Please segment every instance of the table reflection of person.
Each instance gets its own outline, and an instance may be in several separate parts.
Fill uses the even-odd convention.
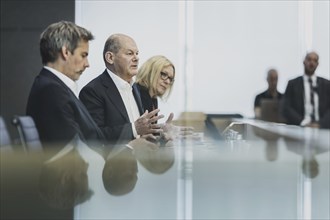
[[[258,137],[266,141],[265,155],[267,160],[270,161],[274,161],[278,159],[278,141],[280,137],[278,134],[271,132],[267,130],[256,127],[253,127],[254,134]]]
[[[167,171],[174,163],[174,153],[173,144],[170,140],[162,146],[159,142],[156,144],[151,142],[141,141],[141,143],[134,145],[118,146],[110,151],[107,156],[105,152],[104,155],[106,161],[103,169],[102,176],[104,187],[109,194],[117,196],[124,195],[130,192],[134,189],[138,179],[138,161],[149,171],[153,173],[161,174]]]
[[[309,159],[304,157],[302,163],[302,170],[305,176],[310,178],[314,178],[318,175],[319,171],[319,165],[314,154],[312,154]]]
[[[163,174],[173,166],[175,160],[173,144],[172,142],[167,142],[165,145],[158,147],[155,149],[150,148],[145,146],[139,146],[134,149],[135,153],[137,159],[143,167],[147,169],[149,172],[157,174]]]
[[[136,184],[138,178],[137,177],[138,170],[137,165],[137,161],[133,153],[133,150],[127,147],[122,147],[119,149],[115,149],[107,156],[102,175],[104,187],[109,194],[118,196],[127,194],[133,190]]]
[[[308,178],[315,178],[319,173],[319,164],[316,158],[316,154],[320,154],[328,151],[328,149],[319,148],[311,143],[308,145],[304,142],[291,138],[285,137],[284,139],[286,146],[288,150],[302,156],[302,162],[301,166],[303,174]]]
[[[265,152],[266,154],[266,159],[269,161],[276,161],[278,158],[278,142],[276,141],[267,141]]]
[[[52,157],[43,164],[39,179],[39,192],[42,199],[45,200],[50,207],[60,209],[68,209],[72,208],[76,205],[84,202],[92,196],[93,192],[89,189],[87,171],[88,165],[82,157],[76,148],[79,141],[76,136],[74,140],[72,141]]]

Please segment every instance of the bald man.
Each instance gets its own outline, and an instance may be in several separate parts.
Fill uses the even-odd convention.
[[[315,52],[310,52],[306,54],[303,62],[304,66],[304,75],[296,78],[289,81],[284,95],[283,114],[288,124],[298,125],[302,126],[322,128],[330,128],[330,81],[321,77],[316,76],[315,73],[319,63],[319,55]]]
[[[149,112],[144,112],[138,90],[133,84],[133,77],[138,73],[139,55],[139,51],[135,41],[129,36],[120,33],[111,35],[106,41],[103,52],[103,57],[106,68],[104,72],[89,83],[82,89],[79,95],[80,100],[84,103],[94,120],[105,135],[108,141],[117,143],[124,142],[128,140],[132,140],[140,136],[145,135],[162,132],[160,126],[154,123],[163,117],[163,115],[157,115],[159,109]]]

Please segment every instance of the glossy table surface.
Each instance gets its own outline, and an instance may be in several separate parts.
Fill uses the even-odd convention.
[[[217,130],[221,135],[218,140],[212,138],[207,130],[197,131],[192,135],[176,137],[172,146],[163,146],[158,149],[151,149],[141,146],[132,150],[124,146],[119,146],[110,152],[95,148],[91,148],[80,142],[65,149],[51,157],[39,153],[17,154],[1,152],[1,214],[3,218],[27,217],[44,219],[49,218],[98,219],[329,219],[330,195],[329,130],[305,128],[252,120],[237,119],[227,122],[226,126]]]

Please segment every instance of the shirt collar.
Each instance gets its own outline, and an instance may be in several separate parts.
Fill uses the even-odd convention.
[[[315,82],[317,77],[316,76],[314,73],[312,76],[310,76],[313,82]],[[304,73],[304,77],[303,75],[305,81],[309,82],[308,81],[309,76],[305,74]]]
[[[55,69],[48,66],[44,66],[44,68],[48,70],[58,77],[66,86],[68,86],[71,91],[78,97],[78,87],[77,83],[68,77],[64,74],[60,72]]]
[[[112,72],[112,71],[107,68],[107,71],[110,76],[114,82],[117,88],[120,89],[132,89],[132,86],[134,82],[132,79],[130,83],[129,83],[121,78],[117,75]]]

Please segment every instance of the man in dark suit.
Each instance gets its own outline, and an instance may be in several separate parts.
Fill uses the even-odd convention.
[[[157,115],[159,109],[149,112],[147,111],[143,113],[143,109],[137,88],[133,84],[132,78],[138,73],[138,63],[139,59],[137,46],[134,40],[129,36],[122,34],[114,34],[109,37],[104,45],[103,58],[107,69],[100,75],[86,85],[81,91],[79,95],[80,100],[84,103],[94,120],[105,135],[108,140],[112,142],[120,142],[126,140],[131,140],[141,135],[145,135],[154,133],[158,133],[162,131],[159,125],[155,124],[156,121],[163,117],[163,115]]]
[[[89,49],[89,41],[94,38],[90,31],[78,26],[71,22],[63,21],[49,25],[41,35],[40,42],[40,51],[44,67],[36,78],[31,89],[27,105],[26,113],[34,119],[41,140],[44,146],[51,144],[67,144],[77,133],[84,142],[101,141],[104,137],[85,107],[77,98],[76,81],[87,67],[89,67],[89,63],[87,58]]]
[[[315,76],[315,71],[318,65],[319,57],[316,52],[310,52],[306,54],[303,64],[304,64],[304,75],[296,78],[289,81],[284,95],[283,114],[288,124],[312,127],[330,128],[330,80]]]

